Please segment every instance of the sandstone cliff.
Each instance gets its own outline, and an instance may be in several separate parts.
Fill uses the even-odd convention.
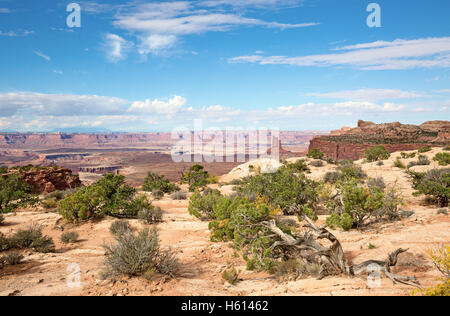
[[[389,152],[415,150],[423,146],[444,146],[450,143],[450,121],[433,121],[427,122],[419,126],[413,125],[405,125],[398,122],[383,124],[376,124],[371,122],[359,121],[357,128],[350,128],[346,127],[340,130],[334,131],[326,136],[318,136],[311,140],[309,149],[317,148],[324,152],[326,156],[335,159],[351,159],[356,160],[362,158],[366,149],[378,145],[383,145]]]
[[[22,179],[34,188],[33,193],[38,194],[44,194],[53,192],[60,189],[61,191],[74,188],[81,186],[81,182],[78,176],[73,174],[71,170],[59,167],[21,167],[23,168],[10,169],[4,175],[15,173],[19,174]]]

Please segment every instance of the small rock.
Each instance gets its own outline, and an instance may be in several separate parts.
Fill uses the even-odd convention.
[[[437,214],[440,215],[448,215],[448,211],[445,209],[441,209],[437,211]]]

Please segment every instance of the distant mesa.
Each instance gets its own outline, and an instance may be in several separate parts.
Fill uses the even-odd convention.
[[[327,157],[335,159],[351,159],[356,160],[362,158],[366,149],[377,145],[383,145],[389,152],[415,150],[424,146],[445,146],[450,144],[450,121],[428,121],[418,126],[414,125],[402,124],[399,122],[381,124],[360,120],[356,128],[343,127],[342,129],[333,131],[328,135],[314,137],[310,143],[309,149],[317,148],[324,152]]]

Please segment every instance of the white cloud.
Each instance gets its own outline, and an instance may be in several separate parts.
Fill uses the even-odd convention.
[[[0,13],[6,13],[4,14],[11,13],[11,10],[7,8],[0,8]]]
[[[141,12],[134,14],[120,15],[114,23],[115,26],[129,31],[136,31],[151,34],[185,35],[198,34],[209,32],[221,32],[228,31],[238,26],[262,26],[281,29],[307,27],[317,25],[317,23],[285,24],[276,22],[266,22],[256,19],[243,17],[238,15],[218,13],[198,13],[187,15],[179,15],[167,16],[165,12]]]
[[[150,54],[159,55],[165,52],[176,44],[177,37],[173,35],[163,35],[155,34],[147,37],[142,38],[141,43],[138,49],[139,54],[145,55]]]
[[[180,96],[175,96],[167,101],[162,101],[158,99],[152,100],[148,99],[144,101],[139,101],[133,102],[127,112],[131,113],[160,114],[169,116],[173,116],[175,114],[187,103],[187,99]]]
[[[106,54],[106,57],[110,62],[115,63],[126,58],[128,53],[134,44],[130,42],[115,34],[108,33],[105,36],[103,44],[103,47]]]
[[[51,61],[51,57],[50,57],[46,55],[40,51],[34,51],[35,54],[40,57],[48,61]]]
[[[253,7],[260,8],[269,7],[273,8],[288,7],[300,6],[303,2],[303,0],[205,0],[200,3],[205,6],[230,6],[239,8],[246,7]]]
[[[137,50],[142,54],[157,54],[163,51],[174,47],[180,36],[213,32],[226,32],[244,26],[250,27],[257,26],[281,29],[308,27],[318,25],[318,23],[297,23],[293,24],[274,22],[268,22],[258,19],[243,16],[242,12],[236,13],[233,7],[256,7],[262,10],[266,5],[275,6],[302,2],[297,0],[260,0],[238,1],[221,0],[217,1],[174,1],[151,3],[135,3],[126,7],[122,7],[114,17],[113,26],[136,35],[142,41]],[[223,8],[223,5],[232,7],[231,9]]]
[[[63,75],[63,71],[59,70],[53,70],[52,72],[59,75]]]
[[[118,98],[90,95],[70,95],[44,94],[24,92],[0,93],[0,117],[5,117],[10,116],[25,110],[34,114],[41,115],[63,116],[72,115],[99,115],[107,113],[123,113],[126,105],[131,102]]]
[[[228,124],[223,126],[249,126],[249,124],[259,124],[284,127],[291,123],[291,126],[298,126],[298,122],[322,122],[326,124],[333,122],[340,118],[347,118],[353,120],[357,118],[364,118],[368,119],[381,116],[399,120],[406,115],[424,111],[441,115],[448,111],[449,102],[440,100],[414,101],[404,104],[400,104],[393,102],[379,102],[367,100],[346,100],[342,102],[327,102],[323,103],[311,102],[298,105],[286,105],[258,110],[251,110],[227,107],[219,104],[210,106],[189,106],[186,98],[176,95],[166,99],[150,99],[134,102],[120,98],[93,95],[45,94],[26,92],[13,92],[9,93],[0,93],[0,129],[26,130],[41,131],[72,127],[99,127],[113,130],[130,131],[144,131],[149,129],[149,123],[152,130],[164,128],[169,129],[179,125],[189,124],[195,119],[204,119],[205,125],[212,124]]]
[[[343,91],[324,93],[310,93],[305,95],[321,98],[338,99],[355,100],[360,101],[364,100],[371,101],[387,100],[400,99],[411,99],[425,97],[425,95],[420,93],[393,89],[361,89],[359,90],[353,90]]]
[[[364,70],[392,70],[422,68],[450,68],[450,37],[442,37],[440,38],[428,38],[413,40],[404,40],[400,39],[391,42],[381,41],[359,44],[337,48],[338,53],[332,54],[302,56],[298,57],[274,56],[264,56],[256,55],[235,57],[228,60],[232,63],[257,63],[262,65],[269,64],[280,64],[300,66],[314,66],[319,67],[342,66],[349,66],[358,68]]]
[[[34,31],[27,30],[21,31],[13,31],[3,32],[1,29],[0,32],[0,36],[9,37],[25,37],[31,35],[32,35],[36,32]]]

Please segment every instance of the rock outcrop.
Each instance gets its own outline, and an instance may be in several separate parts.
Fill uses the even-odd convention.
[[[308,149],[317,148],[324,152],[327,157],[335,159],[351,159],[356,160],[362,158],[366,149],[378,145],[383,145],[389,152],[415,150],[423,146],[444,146],[450,143],[450,121],[434,121],[426,122],[420,126],[412,125],[405,125],[398,122],[383,124],[377,124],[370,122],[362,121],[358,121],[358,125],[355,129],[346,127],[336,131],[331,132],[330,135],[314,137],[311,141]]]
[[[120,172],[119,170],[123,167],[121,166],[95,166],[93,167],[81,167],[79,168],[79,172],[91,173],[102,174],[113,173],[117,175],[121,173]]]
[[[33,193],[38,194],[45,194],[53,192],[60,189],[61,191],[78,187],[82,184],[78,176],[73,174],[71,170],[69,169],[58,167],[32,167],[26,169],[22,168],[16,169],[11,169],[4,175],[15,173],[19,174],[24,181],[33,187]]]

